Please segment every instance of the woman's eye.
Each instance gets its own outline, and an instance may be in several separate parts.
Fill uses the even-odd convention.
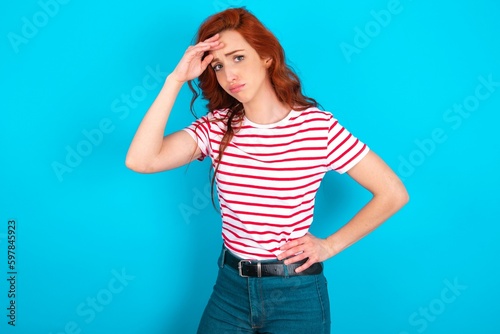
[[[236,59],[234,60],[238,62],[243,60],[244,58],[244,56],[240,55],[241,56],[237,56],[233,59]]]
[[[216,72],[220,70],[222,67],[222,65],[221,64],[217,64],[213,66],[214,71],[216,71]]]

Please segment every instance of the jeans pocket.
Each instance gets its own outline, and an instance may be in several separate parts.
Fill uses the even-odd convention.
[[[330,303],[328,289],[328,283],[326,278],[322,272],[321,274],[317,275],[316,285],[317,289],[318,296],[323,316],[323,323],[329,325],[331,322],[330,307]]]

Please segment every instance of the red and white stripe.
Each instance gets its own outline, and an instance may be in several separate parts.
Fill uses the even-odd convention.
[[[306,234],[313,220],[315,196],[325,173],[331,169],[344,174],[368,153],[369,148],[338,123],[331,113],[313,107],[303,111],[292,110],[286,118],[274,124],[261,125],[253,123],[245,118],[241,127],[227,147],[216,176],[216,183],[222,217],[222,235],[225,245],[238,256],[247,259],[273,259],[280,253],[279,248],[286,242]],[[225,130],[225,125],[221,120],[226,114],[228,110],[216,110],[200,118],[185,129],[196,140],[203,155],[200,160],[209,155],[213,162],[218,156],[220,143]]]

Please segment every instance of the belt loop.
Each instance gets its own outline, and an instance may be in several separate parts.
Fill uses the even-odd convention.
[[[286,266],[283,262],[284,271],[283,269],[284,276],[285,278],[289,278],[289,270],[288,272],[289,267],[287,264]]]
[[[257,263],[257,277],[261,278],[262,276],[262,272],[261,263],[259,260]]]
[[[223,244],[222,248],[221,261],[220,267],[223,268],[225,264],[225,255],[227,250]]]

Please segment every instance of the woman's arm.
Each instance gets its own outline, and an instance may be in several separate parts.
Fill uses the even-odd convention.
[[[357,182],[373,194],[372,199],[345,225],[335,233],[328,237],[327,240],[331,248],[332,256],[337,254],[371,232],[404,206],[409,200],[409,196],[404,186],[398,177],[382,159],[374,153],[371,150],[361,161],[347,172]]]
[[[287,264],[296,262],[309,257],[307,262],[296,270],[299,272],[306,269],[315,262],[321,262],[339,253],[368,234],[379,226],[408,202],[409,196],[404,186],[398,177],[384,161],[371,150],[365,157],[347,172],[357,182],[373,194],[372,198],[352,219],[336,232],[325,239],[316,238],[309,233],[303,237],[289,242],[280,249],[284,251],[278,258],[282,259],[292,257],[284,262]]]
[[[209,55],[202,59],[205,52],[222,48],[223,44],[218,39],[220,35],[216,35],[204,41],[189,47],[173,72],[167,78],[160,92],[144,117],[133,139],[128,151],[125,164],[129,168],[140,173],[152,173],[175,168],[183,165],[199,157],[201,153],[196,143],[189,134],[181,130],[164,137],[165,129],[174,103],[181,88],[184,83],[197,77],[206,69],[213,57]]]
[[[126,159],[126,166],[134,171],[144,173],[151,173],[174,168],[189,162],[188,151],[182,148],[189,148],[193,157],[200,153],[196,151],[196,144],[186,132],[184,136],[180,131],[164,137],[164,133],[170,114],[174,102],[183,83],[176,80],[169,75],[166,80],[160,92],[144,117],[133,139],[128,151]]]

